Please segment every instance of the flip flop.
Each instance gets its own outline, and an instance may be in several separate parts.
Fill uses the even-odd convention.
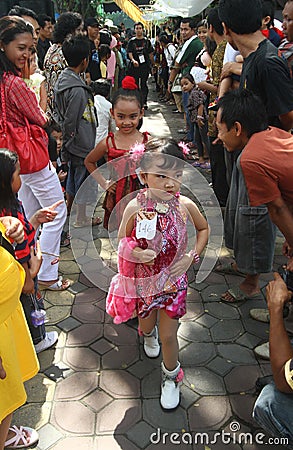
[[[262,297],[261,292],[250,295],[246,294],[239,286],[233,286],[224,293],[221,297],[221,301],[232,304],[247,301],[245,300],[262,299]],[[232,296],[233,300],[227,300],[223,297],[227,292]]]
[[[69,288],[71,284],[71,281],[67,279],[65,280],[64,281],[62,276],[59,276],[58,281],[50,285],[48,285],[45,283],[38,281],[39,286],[41,290],[61,291],[65,290]]]
[[[29,427],[24,427],[22,426],[18,427],[14,425],[14,426],[10,427],[9,430],[10,431],[14,432],[15,434],[12,438],[6,441],[4,445],[5,449],[15,449],[26,448],[30,447],[37,442],[38,442],[39,438],[37,431]]]
[[[81,222],[74,222],[73,225],[74,228],[81,228],[90,226],[94,226],[99,225],[102,223],[102,219],[99,217],[95,217],[91,219],[89,218],[86,219]]]
[[[231,275],[236,275],[244,277],[247,275],[239,271],[233,267],[233,262],[230,263],[220,265],[215,268],[215,272],[220,273]]]

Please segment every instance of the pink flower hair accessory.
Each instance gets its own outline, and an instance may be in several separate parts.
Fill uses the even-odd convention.
[[[189,154],[190,152],[190,148],[182,141],[181,140],[178,144],[178,145],[182,150],[184,156],[190,155]]]

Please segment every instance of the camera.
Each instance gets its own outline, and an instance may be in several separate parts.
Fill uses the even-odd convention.
[[[279,268],[279,272],[281,276],[286,284],[288,290],[293,293],[293,272],[288,270],[286,266],[283,266]],[[283,317],[286,318],[288,316],[289,312],[289,305],[287,304],[284,305],[283,313]]]

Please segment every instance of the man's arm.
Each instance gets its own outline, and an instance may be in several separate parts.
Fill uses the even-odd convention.
[[[276,199],[268,203],[267,204],[268,209],[270,217],[273,222],[280,230],[284,235],[286,240],[291,248],[293,249],[293,215],[285,202],[281,196]]]
[[[286,362],[293,358],[293,350],[287,333],[284,325],[283,312],[284,304],[290,299],[290,294],[284,282],[278,273],[274,273],[275,280],[270,282],[267,287],[267,300],[270,316],[270,334],[269,338],[270,350],[270,358],[273,375],[276,386],[281,392],[293,394],[293,392],[286,380],[285,373],[285,366]]]
[[[282,128],[286,131],[290,131],[293,127],[293,110],[285,114],[280,115],[279,118],[280,121],[282,125]]]

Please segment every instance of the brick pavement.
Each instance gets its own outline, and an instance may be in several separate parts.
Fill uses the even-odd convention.
[[[270,364],[255,357],[253,347],[268,339],[268,325],[251,320],[248,310],[252,307],[265,307],[265,300],[255,300],[232,305],[228,305],[220,301],[220,295],[229,285],[241,282],[241,277],[217,274],[213,271],[204,282],[196,285],[194,268],[189,271],[188,312],[179,325],[180,360],[185,372],[185,376],[180,407],[174,412],[164,413],[159,406],[161,356],[155,360],[149,360],[142,350],[142,344],[136,330],[136,320],[120,325],[114,325],[105,312],[105,292],[96,286],[81,272],[70,248],[62,250],[60,272],[75,282],[69,290],[61,293],[45,291],[45,304],[49,320],[48,330],[58,330],[59,340],[56,348],[45,351],[39,355],[41,367],[40,373],[26,384],[28,402],[14,414],[14,423],[35,427],[39,431],[40,439],[37,450],[80,450],[195,449],[256,449],[262,447],[256,443],[239,445],[235,438],[241,433],[260,431],[251,417],[252,408],[256,397],[255,382],[258,377],[271,373]],[[150,100],[144,127],[154,135],[180,137],[177,132],[183,125],[182,115],[170,113],[173,107],[157,104],[154,93],[150,92]],[[227,444],[218,441],[213,444],[199,440],[197,445],[188,444],[190,438],[196,433],[206,433],[211,439],[222,430],[229,432],[236,430],[233,443]],[[101,228],[93,227],[93,238],[104,259],[110,260],[115,266],[115,256]],[[104,276],[92,262],[90,257],[81,251],[77,259],[79,263],[100,277]],[[280,238],[277,243],[275,260],[276,266],[282,262]],[[88,232],[83,230],[74,245],[89,240]],[[229,252],[223,246],[220,257],[230,257]],[[260,281],[264,287],[271,275],[264,275]],[[180,433],[172,439],[169,434],[174,432]],[[284,448],[276,445],[271,448]],[[185,431],[191,435],[182,435]]]

